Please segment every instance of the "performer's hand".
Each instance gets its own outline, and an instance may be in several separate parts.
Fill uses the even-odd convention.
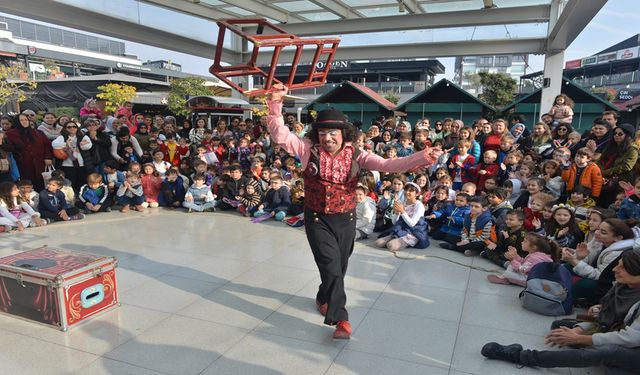
[[[272,101],[279,102],[283,101],[284,96],[288,93],[288,88],[284,85],[280,83],[273,85],[271,90],[268,95],[268,99]]]

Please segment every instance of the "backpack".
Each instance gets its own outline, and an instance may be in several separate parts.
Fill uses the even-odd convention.
[[[565,267],[559,264],[550,262],[541,262],[536,265],[529,271],[525,289],[520,293],[519,297],[525,309],[545,315],[554,316],[566,315],[571,314],[573,305],[572,290],[572,279],[570,271]]]

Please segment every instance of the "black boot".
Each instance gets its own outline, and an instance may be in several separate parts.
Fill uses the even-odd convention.
[[[518,344],[506,345],[508,346],[501,345],[495,342],[492,342],[484,345],[481,351],[482,355],[490,359],[494,359],[506,361],[518,364],[520,364],[520,354],[523,349],[522,345]]]
[[[449,250],[453,250],[454,248],[455,247],[451,244],[446,242],[443,242],[439,244],[439,247],[445,249]]]

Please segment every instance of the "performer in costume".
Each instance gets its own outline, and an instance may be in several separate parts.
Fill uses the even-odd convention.
[[[301,160],[305,185],[304,219],[307,238],[320,273],[321,282],[316,298],[317,309],[325,318],[324,323],[336,327],[333,337],[337,339],[349,339],[352,331],[346,308],[346,296],[344,288],[344,280],[347,270],[348,260],[354,248],[356,217],[355,211],[356,205],[355,192],[361,169],[391,172],[403,172],[423,166],[431,166],[442,153],[429,147],[408,157],[393,159],[384,159],[373,153],[360,152],[354,145],[356,130],[346,119],[343,113],[334,109],[326,109],[318,113],[317,119],[305,139],[301,139],[289,130],[282,115],[282,100],[287,91],[285,86],[278,84],[273,89],[267,102],[269,110],[268,127],[272,140],[280,145],[288,152],[297,155]]]

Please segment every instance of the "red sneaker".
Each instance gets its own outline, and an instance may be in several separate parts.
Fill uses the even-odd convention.
[[[320,304],[320,303],[316,301],[317,309],[322,316],[326,316],[328,309],[328,303]]]
[[[336,339],[350,339],[350,336],[352,332],[352,328],[350,323],[348,322],[350,321],[339,321],[336,326],[336,329],[333,334],[333,338]]]

